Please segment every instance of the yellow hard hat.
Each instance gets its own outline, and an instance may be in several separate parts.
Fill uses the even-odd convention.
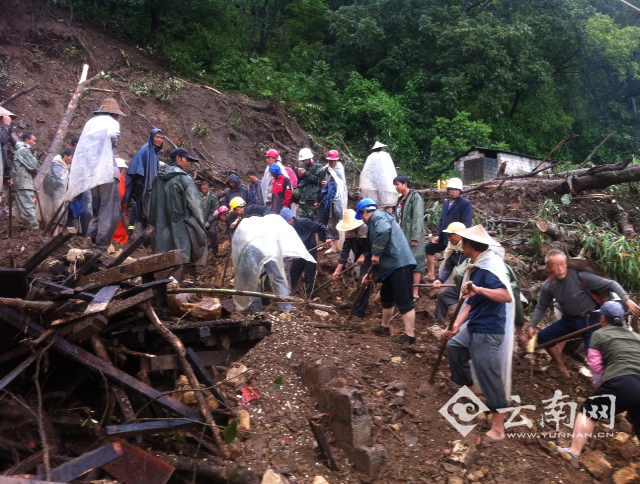
[[[230,200],[229,206],[231,210],[238,208],[247,206],[245,200],[241,197],[240,196],[236,196]]]
[[[463,223],[459,222],[453,222],[448,225],[448,227],[442,232],[446,233],[460,235],[466,228],[466,227]]]

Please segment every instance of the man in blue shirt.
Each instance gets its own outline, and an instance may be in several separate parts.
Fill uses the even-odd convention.
[[[412,296],[413,274],[416,264],[415,258],[403,231],[392,215],[382,210],[378,210],[376,202],[371,199],[365,198],[359,202],[356,208],[356,219],[364,221],[368,228],[368,238],[371,250],[370,255],[372,274],[364,277],[363,284],[368,284],[372,278],[381,283],[382,323],[375,333],[383,336],[391,335],[391,321],[395,307],[401,315],[404,327],[404,333],[394,338],[396,342],[405,345],[415,345],[415,304]]]
[[[461,222],[467,227],[471,227],[473,219],[473,208],[470,201],[462,197],[463,187],[462,179],[456,178],[450,178],[447,183],[447,199],[444,200],[441,217],[437,229],[438,235],[432,238],[430,242],[426,247],[427,261],[427,277],[429,281],[433,281],[437,278],[436,269],[437,265],[436,254],[444,251],[447,246],[448,241],[447,234],[443,231],[453,222]]]
[[[505,438],[504,429],[505,414],[495,413],[500,409],[508,406],[507,394],[510,384],[510,367],[512,344],[502,345],[507,341],[506,334],[510,336],[509,343],[513,342],[513,308],[508,306],[513,300],[508,283],[507,269],[501,258],[490,250],[488,246],[494,242],[482,226],[475,226],[462,232],[464,254],[470,258],[471,264],[462,287],[462,295],[466,300],[457,316],[451,331],[447,332],[447,337],[451,339],[448,344],[448,356],[453,382],[459,385],[471,386],[473,382],[469,368],[469,360],[473,364],[476,380],[487,400],[487,405],[494,414],[491,431],[487,432],[487,437],[492,440],[501,440]]]

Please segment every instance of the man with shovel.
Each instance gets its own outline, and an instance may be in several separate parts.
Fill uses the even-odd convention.
[[[636,316],[640,316],[640,308],[617,282],[586,271],[579,271],[568,267],[568,259],[566,254],[558,249],[551,249],[545,256],[549,277],[545,282],[540,293],[539,299],[529,324],[525,326],[523,334],[531,338],[537,334],[537,344],[541,345],[586,327],[595,322],[591,316],[594,310],[608,299],[610,293],[615,293],[625,304],[630,312]],[[554,360],[563,376],[568,378],[570,374],[562,355],[565,343],[549,346],[548,351]],[[537,326],[544,317],[547,310],[552,307],[554,299],[559,305],[562,317],[539,332]],[[583,334],[585,348],[589,347],[592,331]]]
[[[376,334],[383,336],[391,336],[391,322],[395,306],[401,315],[404,326],[404,333],[394,338],[396,342],[405,345],[412,345],[416,343],[415,332],[415,304],[413,298],[413,274],[416,264],[412,250],[401,228],[392,215],[382,210],[378,210],[376,202],[368,197],[358,203],[356,207],[356,219],[364,221],[368,228],[368,237],[371,249],[370,256],[372,271],[364,277],[363,284],[368,284],[372,278],[381,283],[382,321],[380,327],[375,330]]]

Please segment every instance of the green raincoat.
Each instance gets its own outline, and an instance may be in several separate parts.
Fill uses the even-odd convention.
[[[14,155],[13,174],[14,188],[17,190],[35,190],[33,178],[36,174],[39,166],[39,162],[33,154],[29,145],[23,142],[18,142],[16,145],[16,150]]]
[[[201,200],[203,215],[205,223],[211,223],[210,219],[219,205],[218,199],[214,194],[210,192],[205,195],[200,192],[200,196]]]
[[[424,222],[424,202],[422,197],[418,192],[411,190],[405,198],[399,200],[396,211],[397,220],[409,242],[418,245],[411,245],[412,251],[416,260],[416,265],[415,272],[423,273],[425,270],[425,245]]]
[[[299,187],[297,191],[300,216],[315,219],[318,213],[318,207],[314,206],[320,201],[321,183],[326,175],[322,164],[316,162],[306,171],[305,176],[300,179]]]
[[[154,250],[159,253],[177,249],[181,250],[187,262],[200,262],[206,252],[206,235],[201,196],[192,178],[178,166],[169,165],[159,173],[153,185],[151,197],[150,222],[155,228]]]

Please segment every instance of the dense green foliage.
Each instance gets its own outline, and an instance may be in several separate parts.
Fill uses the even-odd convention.
[[[178,74],[260,97],[283,100],[307,128],[320,136],[343,140],[354,152],[361,153],[377,137],[391,145],[393,155],[403,169],[433,180],[451,170],[452,156],[474,145],[500,145],[542,157],[571,132],[579,135],[554,156],[569,160],[581,161],[608,132],[616,131],[595,159],[613,161],[630,156],[638,147],[634,135],[639,126],[635,100],[640,91],[640,17],[618,0],[350,0],[184,0],[178,3],[165,0],[55,0],[56,4],[73,8],[74,15],[102,26],[167,59]]]

